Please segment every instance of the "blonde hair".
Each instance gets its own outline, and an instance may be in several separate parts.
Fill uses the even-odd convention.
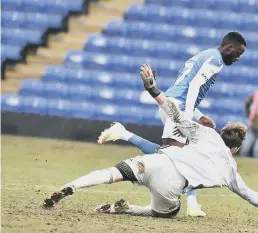
[[[233,123],[229,122],[221,131],[221,136],[227,147],[231,148],[229,149],[236,147],[240,147],[242,144],[244,140],[248,129],[246,125],[242,123],[238,122],[237,123]]]

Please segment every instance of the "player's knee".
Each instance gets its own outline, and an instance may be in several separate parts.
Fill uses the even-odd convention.
[[[109,184],[121,181],[123,181],[123,176],[119,170],[115,167],[110,167],[112,168],[106,169],[109,173],[110,171],[111,177]]]
[[[176,217],[176,216],[179,212],[181,208],[181,204],[180,199],[178,203],[171,211],[172,212],[164,213],[160,213],[154,210],[152,210],[153,216],[156,217],[168,218],[172,218]]]
[[[126,181],[137,182],[137,180],[133,172],[133,171],[129,165],[123,161],[120,162],[113,167],[118,170],[122,176],[124,178],[121,180]]]

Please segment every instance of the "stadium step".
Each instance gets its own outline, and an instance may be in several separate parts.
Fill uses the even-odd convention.
[[[73,49],[81,49],[83,48],[82,44],[75,41],[74,42],[72,41],[58,41],[53,40],[49,41],[48,45],[50,48],[59,49],[59,50],[62,49],[68,50]]]
[[[50,64],[60,64],[61,61],[62,63],[63,58],[54,56],[50,56],[52,55],[48,53],[47,54],[41,55],[35,55],[29,56],[28,55],[27,60],[29,63],[46,65],[46,66]]]
[[[73,32],[77,32],[94,33],[100,33],[104,28],[107,22],[109,22],[110,21],[104,21],[106,19],[105,18],[100,20],[101,22],[97,21],[91,18],[84,20],[86,19],[81,18],[77,17],[79,18],[74,18],[70,20],[69,21],[68,25],[69,29],[69,31]],[[102,23],[103,21],[104,23]]]
[[[109,5],[108,2],[103,1],[101,2],[92,3],[90,9],[90,14],[99,14],[103,12],[103,10],[109,14],[111,14],[122,17],[124,13],[124,9],[122,8],[114,7]]]
[[[6,73],[6,76],[7,80],[12,79],[18,79],[35,78],[39,78],[43,75],[46,65],[42,64],[37,64],[29,63],[27,64],[17,64],[12,70],[8,70]]]
[[[77,44],[77,47],[80,44],[84,44],[84,43],[87,38],[87,34],[83,32],[78,32],[74,33],[60,33],[55,35],[51,35],[49,36],[49,40],[48,44],[51,45],[51,43],[62,42],[68,45],[69,44]]]
[[[19,80],[14,80],[10,79],[12,80],[5,80],[1,81],[1,94],[12,93],[17,93],[21,85],[21,81]]]
[[[135,3],[142,4],[144,3],[144,0],[121,0],[123,1],[119,0],[108,0],[110,1],[105,0],[107,1],[103,1],[100,3],[106,6],[106,7],[111,8],[123,10],[125,11],[130,5]]]
[[[48,48],[38,48],[36,55],[32,56],[28,56],[27,61],[31,63],[45,63],[46,65],[51,64],[59,64],[63,62],[65,55],[67,52],[67,48],[55,48],[52,47]]]

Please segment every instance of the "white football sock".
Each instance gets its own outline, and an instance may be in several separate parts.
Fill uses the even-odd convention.
[[[129,205],[129,209],[124,211],[124,213],[136,216],[153,216],[153,214],[152,209],[150,205],[148,206],[143,206]]]
[[[121,140],[128,141],[130,137],[131,138],[134,134],[129,131],[126,130],[124,131],[119,135]]]
[[[198,203],[195,195],[189,195],[187,198],[187,204],[190,205],[196,205],[197,204],[198,206]]]
[[[110,184],[114,182],[115,182],[115,177],[112,171],[113,170],[112,168],[110,169],[96,170],[71,182],[65,185],[64,187],[74,186],[77,189],[89,187],[98,185],[103,184]],[[117,169],[116,170],[119,172]]]

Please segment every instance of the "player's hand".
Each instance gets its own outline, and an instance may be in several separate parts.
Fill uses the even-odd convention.
[[[151,67],[147,64],[143,64],[140,69],[140,75],[143,81],[144,86],[146,90],[148,90],[154,87],[156,87],[156,82],[155,71],[152,71]]]
[[[202,116],[200,119],[199,123],[200,121],[200,125],[201,124],[207,127],[214,128],[215,130],[216,126],[216,125],[214,121],[210,118],[206,116]]]

